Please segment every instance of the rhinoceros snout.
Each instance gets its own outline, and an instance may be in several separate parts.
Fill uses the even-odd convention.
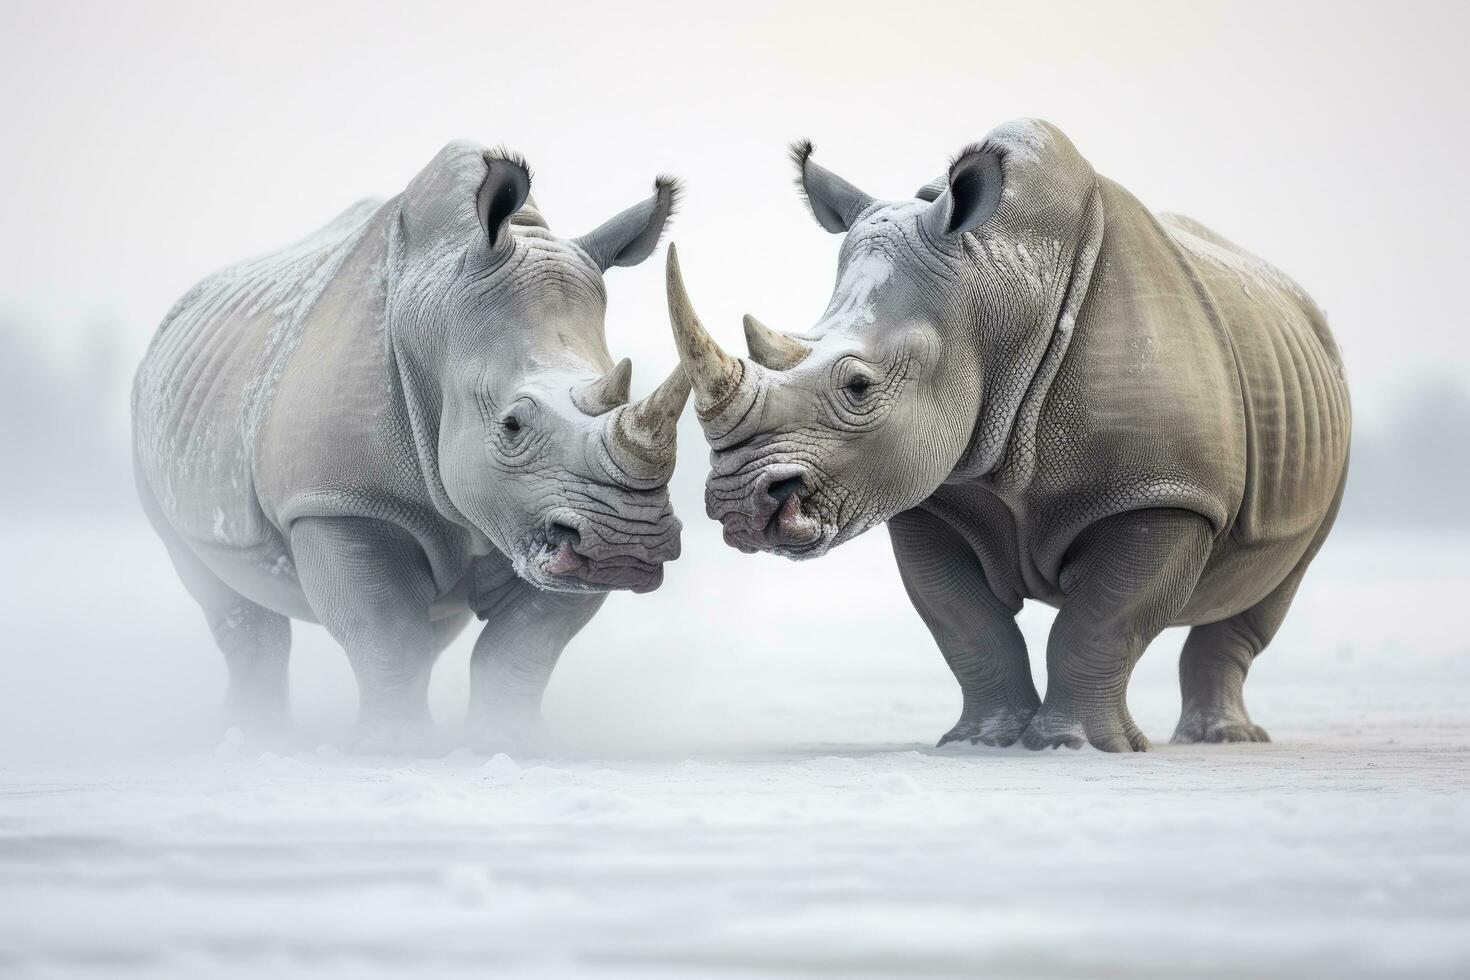
[[[545,587],[562,591],[605,591],[626,589],[636,592],[652,591],[662,583],[663,564],[679,557],[682,525],[666,505],[656,514],[631,519],[607,512],[580,512],[569,507],[556,507],[545,516],[543,532],[536,544],[540,553],[533,565],[539,571]]]
[[[708,515],[722,524],[726,543],[744,552],[769,551],[796,557],[818,545],[823,539],[823,523],[811,504],[812,482],[806,470],[797,464],[765,466],[751,478],[711,481],[707,488],[706,500]]]

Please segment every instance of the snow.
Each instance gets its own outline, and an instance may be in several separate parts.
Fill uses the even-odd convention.
[[[1341,534],[1327,545],[1277,643],[1262,657],[1248,686],[1254,716],[1276,739],[1271,745],[1170,747],[1142,756],[931,746],[959,712],[953,684],[902,595],[880,531],[804,566],[707,550],[698,527],[699,568],[679,562],[658,594],[615,597],[567,654],[547,699],[547,738],[534,754],[485,756],[454,745],[434,759],[363,758],[336,750],[352,710],[343,658],[315,628],[297,627],[292,674],[300,732],[282,743],[259,743],[214,721],[223,672],[203,626],[145,530],[9,528],[5,593],[15,642],[0,662],[0,973],[9,976],[216,976],[779,977],[834,974],[952,976],[1465,975],[1470,969],[1470,642],[1455,621],[1469,582],[1466,535]],[[1136,717],[1158,744],[1166,741],[1179,706],[1172,673],[1181,634],[1171,631],[1144,658],[1130,695]],[[466,636],[435,673],[434,709],[450,726],[461,707]],[[62,534],[84,534],[97,555],[85,594],[53,554]],[[762,605],[742,639],[713,580]],[[1022,629],[1037,652],[1051,614],[1027,607]]]
[[[1048,134],[1036,121],[1028,119],[1015,119],[996,127],[991,133],[989,140],[1005,147],[1009,156],[1016,160],[1033,165],[1039,163],[1048,148]]]
[[[851,253],[842,265],[837,285],[833,291],[834,303],[827,316],[816,328],[818,335],[829,330],[851,330],[872,324],[876,318],[874,293],[892,276],[894,269],[893,259],[884,246],[861,248],[850,246]]]

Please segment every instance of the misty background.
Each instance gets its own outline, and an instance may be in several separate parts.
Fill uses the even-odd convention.
[[[138,742],[132,733],[207,724],[223,688],[223,664],[133,498],[128,447],[129,379],[160,318],[190,285],[215,269],[305,236],[359,197],[393,195],[451,138],[468,138],[521,151],[535,168],[534,195],[557,234],[578,235],[647,195],[657,172],[683,177],[688,193],[672,227],[695,306],[715,336],[737,350],[745,311],[778,328],[801,329],[820,315],[831,288],[839,239],[820,230],[796,197],[785,146],[812,137],[819,161],[876,196],[907,197],[996,124],[1023,114],[1055,121],[1095,165],[1154,209],[1188,213],[1287,271],[1325,308],[1346,360],[1356,416],[1350,481],[1337,535],[1417,536],[1463,533],[1470,462],[1470,319],[1458,297],[1470,224],[1463,49],[1470,9],[1458,4],[853,3],[499,5],[475,2],[208,5],[8,2],[0,11],[0,180],[7,198],[0,258],[0,538],[6,544],[0,593],[12,634],[0,662],[0,746],[12,753]],[[734,554],[702,511],[707,447],[687,416],[672,496],[685,525],[684,554],[652,597],[615,596],[569,651],[548,698],[548,712],[583,726],[666,732],[674,711],[691,739],[703,727],[800,733],[800,719],[783,714],[782,683],[822,683],[852,670],[892,670],[895,688],[941,704],[933,735],[948,727],[953,682],[901,591],[881,528],[815,564]],[[608,343],[614,357],[632,356],[636,398],[676,363],[664,307],[660,250],[645,266],[609,272]],[[344,657],[316,628],[297,625],[293,680],[298,714],[330,727],[350,718],[353,693]],[[470,630],[435,673],[436,712],[451,718],[461,697]],[[1159,652],[1151,669],[1168,684],[1173,658]]]

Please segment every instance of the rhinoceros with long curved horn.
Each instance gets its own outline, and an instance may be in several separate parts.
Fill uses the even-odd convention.
[[[675,425],[690,390],[681,367],[645,399],[630,402],[631,363],[612,361],[604,341],[605,269],[638,264],[652,252],[675,205],[676,182],[660,177],[652,196],[579,238],[556,237],[530,199],[531,171],[514,155],[456,142],[444,148],[402,193],[386,201],[364,201],[298,245],[211,276],[189,293],[166,319],[138,373],[134,391],[135,459],[142,499],[183,580],[205,611],[230,668],[230,708],[248,725],[284,717],[290,617],[319,621],[346,649],[359,682],[364,739],[370,744],[427,726],[426,685],[436,655],[473,614],[485,620],[472,660],[471,722],[503,733],[529,724],[557,656],[613,589],[650,590],[660,585],[663,564],[679,555],[680,528],[666,493],[675,455]]]
[[[941,739],[1140,751],[1149,745],[1126,709],[1127,677],[1147,643],[1166,625],[1192,625],[1180,665],[1183,705],[1176,742],[1266,740],[1246,711],[1242,688],[1248,667],[1280,625],[1304,572],[1333,524],[1346,472],[1351,417],[1340,355],[1320,311],[1295,282],[1189,218],[1152,214],[1118,185],[1098,175],[1059,129],[1025,119],[995,129],[910,200],[879,200],[813,162],[809,142],[793,148],[801,186],[817,222],[843,238],[832,300],[814,327],[790,336],[746,318],[747,358],[729,356],[704,330],[685,295],[675,252],[669,248],[669,303],[675,338],[713,456],[705,503],[732,546],[810,559],[886,521],[906,589],[959,681],[964,703],[958,723]],[[1048,647],[1046,700],[1038,699],[1015,614],[1027,598],[1060,607]]]

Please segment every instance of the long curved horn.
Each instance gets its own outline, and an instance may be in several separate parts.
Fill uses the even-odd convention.
[[[701,417],[711,416],[719,411],[738,388],[745,371],[740,361],[727,355],[704,329],[690,303],[682,281],[675,246],[671,243],[668,250],[667,267],[667,299],[672,329],[682,365],[694,392],[696,407]]]
[[[667,481],[672,474],[675,460],[677,423],[691,393],[691,387],[683,367],[677,367],[654,392],[637,402],[623,407],[610,419],[608,430],[611,437],[609,451],[618,469],[640,485],[655,485]]]
[[[784,371],[796,366],[811,353],[811,348],[794,339],[767,327],[748,313],[744,318],[744,330],[750,358],[761,366],[771,370]]]
[[[601,415],[629,401],[632,365],[628,358],[623,358],[613,368],[596,380],[573,387],[571,394],[572,401],[580,411],[590,416]]]

